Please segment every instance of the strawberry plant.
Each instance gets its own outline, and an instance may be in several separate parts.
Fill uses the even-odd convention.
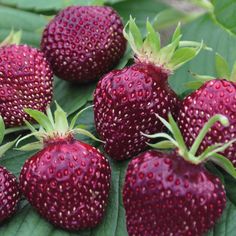
[[[0,41],[4,40],[11,31],[21,31],[21,43],[29,46],[0,46],[0,111],[6,124],[7,130],[1,129],[1,134],[6,133],[2,146],[20,136],[30,135],[27,126],[23,124],[24,117],[31,123],[30,127],[40,140],[35,142],[35,138],[23,139],[16,148],[11,147],[0,159],[0,165],[5,167],[8,171],[3,182],[10,176],[20,178],[20,186],[23,193],[15,211],[16,199],[8,216],[1,212],[5,219],[12,215],[0,225],[0,236],[25,235],[44,236],[128,236],[128,230],[134,235],[151,236],[146,233],[148,229],[166,235],[179,235],[168,228],[165,220],[161,221],[166,228],[166,232],[156,231],[154,216],[145,218],[145,223],[139,225],[141,231],[136,231],[138,226],[132,225],[132,217],[147,210],[138,205],[129,204],[127,199],[123,202],[123,189],[128,164],[133,163],[132,156],[149,148],[145,142],[151,142],[150,137],[141,136],[139,131],[148,134],[169,130],[155,116],[154,112],[167,119],[168,111],[163,115],[163,109],[171,110],[183,134],[187,148],[191,148],[200,130],[211,116],[222,112],[231,122],[235,112],[232,96],[223,105],[230,105],[228,110],[217,107],[216,112],[211,112],[205,117],[201,117],[202,110],[206,108],[205,103],[218,102],[218,96],[197,105],[199,125],[195,126],[189,107],[195,105],[185,98],[188,94],[196,102],[198,91],[185,85],[189,83],[196,84],[196,79],[191,76],[189,72],[217,77],[219,73],[224,80],[214,80],[205,84],[205,90],[211,90],[211,84],[218,85],[225,94],[230,92],[226,89],[235,87],[233,80],[227,80],[230,76],[228,68],[232,68],[236,58],[236,26],[234,14],[236,10],[235,0],[199,0],[185,1],[190,8],[180,8],[180,1],[171,1],[175,4],[170,6],[169,1],[153,0],[61,0],[53,1],[39,0],[0,0]],[[84,198],[74,198],[73,189],[85,188],[97,192],[96,186],[106,181],[101,176],[93,182],[93,175],[84,174],[91,177],[91,181],[79,182],[79,186],[72,186],[75,182],[71,181],[71,188],[67,188],[67,183],[47,171],[52,168],[59,171],[60,166],[43,159],[50,148],[54,155],[57,149],[55,142],[50,147],[40,145],[47,140],[42,138],[42,131],[52,134],[56,123],[62,125],[55,121],[52,115],[56,110],[55,103],[51,103],[52,112],[47,111],[47,118],[41,114],[39,119],[35,115],[34,110],[45,111],[47,104],[56,100],[63,109],[64,118],[74,123],[73,117],[84,108],[95,103],[95,107],[84,110],[74,124],[75,129],[85,130],[105,141],[104,128],[107,137],[115,140],[115,145],[123,139],[122,133],[127,136],[122,145],[115,148],[115,153],[126,153],[131,150],[133,155],[124,155],[119,162],[103,143],[77,133],[73,133],[76,147],[72,147],[70,142],[60,146],[66,157],[63,163],[63,167],[70,165],[70,156],[80,153],[81,162],[84,157],[82,150],[92,146],[101,151],[98,155],[102,164],[92,165],[91,171],[96,175],[97,167],[100,173],[108,159],[111,172],[111,176],[106,172],[110,182],[102,185],[98,201],[102,208],[95,206],[86,208],[91,193],[85,189]],[[179,209],[182,218],[167,221],[175,230],[179,219],[184,219],[191,235],[216,236],[235,236],[236,228],[236,180],[219,166],[209,162],[196,168],[205,176],[205,183],[216,187],[212,190],[212,196],[222,194],[221,202],[210,211],[212,198],[205,202],[208,212],[201,215],[191,210],[191,217],[187,218],[183,209]],[[82,9],[94,9],[93,5],[97,5],[99,10],[104,4],[107,10],[100,15],[96,14],[97,24],[104,29],[101,42],[94,40],[96,46],[92,45],[87,39],[82,39],[85,46],[86,61],[81,60],[81,56],[75,59],[71,49],[67,50],[68,42],[77,43],[72,31],[71,41],[67,38],[71,28],[63,28],[63,44],[59,43],[61,34],[53,38],[51,34],[54,30],[49,24],[66,24],[60,17],[60,11],[73,5],[80,5]],[[117,86],[114,81],[119,80],[121,71],[127,78],[134,74],[151,80],[152,86],[143,82],[142,87],[164,103],[161,110],[156,109],[159,104],[142,96],[130,101],[127,112],[129,116],[118,122],[112,112],[124,112],[123,108],[114,110],[125,101],[112,100],[109,91]],[[157,96],[153,93],[156,70],[147,76],[143,71],[150,71],[148,66],[141,70],[137,59],[147,62],[153,52],[150,42],[160,42],[149,35],[160,31],[161,45],[173,45],[168,36],[174,33],[174,40],[179,37],[180,43],[172,47],[171,54],[163,53],[161,58],[166,67],[158,77],[165,77],[165,89]],[[234,138],[234,131],[230,126],[224,127],[218,122],[211,130],[218,132],[214,142],[206,143],[210,139],[205,139],[195,153],[197,157],[211,145],[216,145],[220,142],[227,142]],[[142,158],[147,161],[158,155],[160,164],[164,166],[165,160],[169,161],[167,154],[154,150],[147,150]],[[125,46],[120,27],[128,23],[131,15],[138,27],[130,33],[126,27],[126,37],[129,41]],[[219,152],[235,163],[234,144]],[[173,97],[178,97],[178,104],[184,99],[184,104],[175,110],[169,104]],[[230,65],[218,60],[218,70],[215,69],[215,52],[223,56]],[[61,187],[52,190],[53,179],[68,191],[63,195],[60,191]],[[99,48],[101,54],[93,55],[89,54],[89,49],[98,46],[106,45]],[[144,109],[132,112],[132,106],[140,103],[142,97]],[[130,214],[126,221],[125,207],[132,207],[134,214]],[[112,26],[116,31],[105,29],[113,18],[116,19]],[[86,210],[75,216],[72,209],[82,209],[85,205]],[[145,120],[137,126],[136,121],[141,120],[142,112],[145,112]],[[119,40],[110,44],[115,33],[119,34]],[[173,162],[177,165],[185,161],[177,157]],[[182,31],[173,32],[180,21]],[[171,209],[171,199],[165,201],[167,209]],[[40,48],[46,51],[47,60],[41,55]],[[176,169],[169,169],[169,173],[176,177]],[[13,96],[1,96],[2,91],[7,94],[13,91]],[[159,146],[172,147],[163,140]],[[63,145],[69,145],[72,150],[68,153]],[[193,166],[187,163],[184,168],[192,170]],[[157,60],[151,57],[152,64],[159,65]],[[172,213],[159,208],[163,212],[170,217]],[[147,114],[153,111],[151,123]],[[197,205],[200,212],[204,211],[204,206]],[[165,99],[167,93],[173,95],[171,99]],[[107,99],[103,105],[100,100],[103,96]],[[136,120],[128,119],[135,112]],[[191,189],[191,193],[198,197],[198,192]],[[189,175],[194,175],[193,179],[197,179],[193,169]],[[38,172],[48,173],[48,179]],[[82,83],[71,83],[76,78]],[[25,104],[33,110],[24,110]],[[9,202],[13,204],[13,198],[9,195]],[[33,149],[42,148],[39,154]],[[36,58],[31,69],[32,57]],[[24,83],[17,82],[22,76]],[[128,151],[129,142],[132,138],[132,144]],[[89,159],[84,162],[91,167]],[[184,131],[193,125],[193,130]],[[94,100],[94,89],[98,97]],[[186,108],[188,115],[182,116]],[[94,25],[89,24],[87,27],[93,29]],[[154,51],[158,56],[161,49]],[[85,16],[82,25],[89,18]],[[81,71],[82,63],[86,70]],[[124,95],[130,91],[128,86]],[[54,78],[50,77],[54,69]],[[133,132],[128,132],[131,125]],[[25,150],[18,150],[22,145]],[[25,66],[21,65],[22,61],[26,62]],[[155,171],[161,174],[160,168]],[[180,235],[184,235],[181,227]],[[224,138],[216,139],[225,134]],[[13,197],[18,197],[18,191]],[[149,22],[147,31],[147,17]],[[181,68],[174,67],[181,64]],[[141,163],[133,167],[138,168]],[[40,123],[40,128],[35,121]],[[172,157],[177,155],[172,152]],[[172,212],[177,217],[178,213]],[[146,47],[142,47],[143,41]],[[66,60],[60,60],[65,56]]]

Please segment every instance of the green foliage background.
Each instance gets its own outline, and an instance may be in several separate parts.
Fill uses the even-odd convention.
[[[203,41],[216,51],[221,53],[229,62],[232,66],[236,58],[236,22],[235,18],[236,6],[236,0],[212,0],[213,8],[206,7],[205,12],[197,14],[181,12],[157,0],[108,0],[104,3],[115,8],[122,17],[125,23],[131,14],[135,18],[144,33],[145,22],[147,17],[153,22],[156,29],[160,29],[165,30],[181,21],[183,25],[183,39]],[[112,189],[110,195],[108,208],[103,222],[97,227],[90,230],[75,232],[68,232],[55,228],[39,216],[26,201],[22,199],[19,210],[9,221],[0,226],[0,236],[7,236],[104,236],[127,236],[125,217],[121,193],[127,162],[119,163],[115,163],[108,157],[112,167]],[[9,33],[12,28],[23,31],[23,37],[22,42],[37,47],[39,47],[42,30],[53,15],[61,9],[69,5],[76,4],[88,5],[95,1],[87,0],[0,0],[0,38],[1,40]],[[71,115],[92,101],[92,94],[96,84],[82,85],[75,86],[55,78],[55,98],[62,107]],[[176,72],[170,79],[170,83],[173,89],[180,95],[186,91],[184,84],[188,81],[192,80],[188,72],[189,70],[202,74],[214,75],[214,52],[203,51],[198,57]],[[207,236],[236,236],[236,182],[229,177],[223,175],[226,186],[228,198],[227,208],[224,214],[215,227]],[[12,149],[0,160],[0,164],[5,166],[15,174],[19,175],[20,169],[24,162],[33,153],[18,152]],[[82,124],[89,130],[95,134],[95,131],[92,110],[87,110],[81,117],[78,122]],[[131,56],[129,48],[117,68],[122,68]],[[204,7],[204,0],[193,0],[194,3]],[[83,140],[96,146],[97,144],[88,139]],[[12,135],[7,138],[12,139],[14,135]]]

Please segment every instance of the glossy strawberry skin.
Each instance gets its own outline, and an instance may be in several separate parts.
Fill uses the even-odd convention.
[[[110,186],[110,180],[111,172],[109,164],[107,160],[97,149],[89,145],[73,139],[68,139],[50,143],[43,149],[26,161],[22,169],[20,176],[20,185],[22,192],[31,204],[42,216],[55,225],[68,230],[76,230],[94,227],[101,221],[104,214],[107,203]]]
[[[224,127],[219,123],[213,126],[204,139],[198,151],[200,153],[207,148],[207,147],[217,143],[224,143],[231,140],[235,138],[236,128],[236,84],[232,82],[221,79],[216,79],[205,83],[204,85],[184,99],[180,107],[179,115],[177,120],[185,141],[189,148],[193,143],[199,132],[209,118],[216,114],[221,114],[226,116],[229,120],[231,126]],[[224,155],[230,159],[236,168],[236,143],[232,145],[222,153]]]
[[[16,177],[11,173],[4,167],[0,166],[0,222],[2,222],[7,219],[11,217],[15,212],[17,208],[20,197],[19,186]]]
[[[6,126],[18,126],[24,124],[24,119],[30,120],[30,117],[22,110],[25,108],[30,108],[37,109],[41,111],[45,111],[47,106],[49,105],[52,99],[52,89],[53,75],[49,65],[43,53],[36,49],[26,45],[11,45],[0,48],[0,113],[4,120]]]
[[[120,70],[115,70],[109,73],[99,81],[94,94],[94,112],[96,129],[102,140],[105,140],[105,151],[113,158],[117,160],[122,160],[130,158],[137,154],[146,148],[149,140],[139,133],[142,132],[148,134],[162,131],[163,126],[155,114],[156,113],[166,119],[169,111],[174,116],[176,116],[179,101],[176,94],[171,89],[168,85],[167,79],[167,74],[162,72],[160,69],[150,64],[138,63]]]
[[[123,201],[126,212],[127,228],[130,236],[155,236],[159,235],[164,236],[201,236],[214,226],[216,221],[221,215],[225,207],[226,199],[224,187],[218,178],[209,173],[202,165],[193,165],[187,162],[182,158],[178,156],[175,152],[169,153],[163,153],[153,150],[141,154],[130,162],[127,170],[123,192]]]
[[[85,83],[97,79],[115,66],[123,55],[126,48],[126,41],[122,35],[123,25],[121,20],[117,13],[112,8],[103,6],[71,6],[61,11],[48,25],[44,31],[41,43],[41,47],[52,66],[54,73],[62,79],[79,83]]]

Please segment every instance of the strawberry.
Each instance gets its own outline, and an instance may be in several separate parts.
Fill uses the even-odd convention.
[[[47,112],[48,117],[38,111],[30,109],[26,109],[27,113],[40,123],[41,127],[38,132],[33,129],[33,134],[29,135],[36,135],[40,141],[35,144],[27,145],[20,149],[27,150],[43,145],[42,149],[27,160],[22,168],[20,175],[20,189],[30,203],[42,216],[55,225],[68,230],[76,230],[94,227],[102,220],[107,203],[110,186],[111,171],[108,160],[95,148],[74,138],[74,133],[84,133],[94,137],[86,131],[79,128],[74,128],[75,120],[78,116],[73,119],[70,128],[67,121],[66,114],[57,104],[54,119],[49,109]],[[32,128],[27,121],[27,125]]]
[[[116,65],[125,52],[126,46],[126,41],[122,34],[123,26],[121,19],[117,13],[110,7],[104,6],[70,6],[58,13],[58,14],[46,27],[42,36],[41,47],[52,66],[54,73],[62,79],[79,83],[86,83],[97,79]]]
[[[174,146],[178,149],[168,152],[163,152],[156,150],[147,151],[134,158],[129,164],[126,174],[123,192],[123,200],[126,213],[127,227],[129,236],[155,236],[159,235],[166,236],[174,236],[178,235],[185,236],[189,235],[194,236],[202,236],[211,229],[222,214],[225,208],[226,202],[226,196],[224,187],[219,178],[212,174],[204,167],[203,162],[211,160],[217,163],[226,169],[236,178],[236,172],[232,164],[229,160],[217,153],[231,145],[234,140],[222,146],[219,145],[210,147],[202,156],[197,156],[192,149],[197,147],[209,128],[217,121],[221,122],[225,125],[229,125],[227,118],[219,115],[217,115],[210,119],[198,137],[190,150],[187,149],[179,129],[172,116],[169,116],[169,123],[163,119],[160,118],[173,135],[174,139],[167,134],[160,133],[155,135],[147,135],[151,138],[164,138],[171,141],[165,140],[151,146],[164,149]]]
[[[0,215],[0,222],[2,222],[7,219],[11,217],[15,212],[17,208],[20,197],[19,186],[16,177],[4,167],[0,166]]]
[[[156,113],[166,118],[170,111],[176,116],[179,100],[176,94],[170,87],[168,83],[168,77],[174,70],[198,54],[199,48],[182,47],[180,40],[181,36],[179,26],[175,32],[171,44],[161,49],[159,34],[155,32],[150,23],[147,20],[147,37],[143,43],[141,34],[132,17],[128,23],[130,29],[128,35],[124,29],[124,34],[133,49],[135,53],[135,63],[129,67],[119,70],[112,71],[106,75],[99,81],[94,94],[94,112],[96,129],[102,140],[105,140],[105,151],[113,158],[117,160],[122,160],[130,158],[146,148],[147,137],[141,136],[140,131],[147,133],[153,133],[162,130],[163,126],[155,117]],[[186,52],[186,57],[179,58],[180,54]],[[190,45],[192,42],[186,42]]]
[[[20,198],[20,196],[19,185],[15,176],[3,166],[0,166],[0,223],[1,223],[12,216],[15,212],[17,208]],[[1,146],[0,147],[0,157],[2,157],[5,152],[13,146],[16,142],[16,140],[7,143]],[[2,143],[4,136],[5,130],[5,126],[3,120],[3,119],[0,115],[0,143]]]
[[[47,106],[52,100],[52,91],[53,73],[43,53],[37,49],[26,45],[18,45],[14,44],[10,45],[4,42],[4,46],[0,46],[0,113],[4,120],[7,127],[14,126],[19,126],[23,124],[25,119],[29,120],[31,118],[22,109],[27,107],[40,110],[41,111],[45,111]]]
[[[208,118],[218,113],[224,115],[230,120],[230,127],[224,127],[218,123],[209,131],[199,148],[198,153],[203,152],[207,147],[217,143],[224,143],[235,137],[236,127],[236,114],[235,116],[236,108],[236,83],[235,85],[236,77],[233,71],[232,77],[228,71],[226,62],[220,55],[216,55],[216,66],[218,69],[219,78],[217,78],[202,76],[198,79],[203,79],[204,84],[197,90],[192,93],[184,99],[180,107],[179,115],[177,120],[184,137],[185,141],[188,146],[191,146],[199,132],[206,122]],[[222,154],[229,158],[236,168],[236,145],[235,143],[228,148]],[[202,82],[196,82],[197,84]]]

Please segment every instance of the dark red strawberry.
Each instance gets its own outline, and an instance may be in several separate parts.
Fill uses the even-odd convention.
[[[181,36],[178,27],[174,35],[171,44],[161,49],[159,36],[154,30],[149,22],[147,22],[147,37],[144,42],[140,33],[132,17],[129,22],[130,33],[123,33],[129,41],[136,57],[136,61],[134,65],[125,68],[121,70],[115,70],[109,73],[100,80],[94,94],[94,112],[96,129],[102,140],[105,140],[105,151],[113,158],[117,160],[122,160],[130,158],[141,151],[145,149],[148,138],[141,136],[140,131],[147,133],[154,133],[162,130],[162,125],[156,118],[155,113],[167,118],[167,114],[171,111],[175,117],[178,107],[179,100],[174,91],[169,87],[168,78],[172,71],[192,58],[198,53],[198,49],[194,48],[184,48],[178,49],[180,43],[179,41]],[[183,49],[191,53],[183,60],[175,60]]]
[[[177,147],[176,151],[168,152],[161,152],[156,150],[146,151],[138,156],[130,162],[127,170],[123,192],[123,200],[126,213],[127,229],[130,236],[155,236],[159,235],[166,236],[202,236],[211,229],[222,214],[226,204],[226,196],[224,187],[219,178],[208,172],[208,170],[204,167],[203,162],[211,159],[218,162],[218,158],[214,157],[218,151],[217,148],[223,149],[230,145],[233,141],[221,147],[212,147],[212,153],[206,153],[200,157],[196,157],[192,149],[188,150],[183,142],[183,139],[177,126],[172,117],[169,117],[170,122],[166,127],[172,132],[175,139],[166,134],[159,134],[148,137],[161,137],[171,141],[163,141],[154,146],[161,148],[168,148],[173,145]],[[236,172],[233,167],[226,158],[222,157],[220,163],[224,167],[229,164],[229,172],[236,178]],[[225,117],[217,116],[209,120],[207,129],[216,121],[222,121],[225,125]],[[203,138],[200,135],[196,140],[195,146]]]
[[[29,120],[30,117],[22,110],[25,108],[30,108],[39,110],[44,112],[52,99],[52,89],[53,75],[49,65],[43,53],[37,49],[26,45],[7,45],[0,47],[0,112],[5,122],[6,126],[18,126],[23,124],[25,119]]]
[[[36,136],[41,137],[44,146],[41,151],[32,156],[24,165],[21,171],[20,178],[20,187],[22,192],[31,204],[42,216],[55,225],[68,230],[75,230],[94,227],[101,222],[106,208],[110,186],[111,171],[108,160],[95,148],[87,144],[77,140],[73,136],[74,133],[83,132],[83,129],[73,129],[75,119],[69,128],[65,114],[58,105],[55,114],[55,122],[51,119],[46,117],[46,126],[44,122],[44,132],[36,132]],[[25,110],[36,120],[40,123],[40,118],[42,118],[43,114],[31,109]],[[34,142],[31,146],[27,145],[24,149],[35,148]],[[37,147],[42,143],[38,143]]]
[[[19,185],[15,176],[4,167],[0,165],[0,223],[1,223],[12,216],[15,212],[17,208],[20,198]],[[0,157],[2,157],[6,151],[10,149],[16,142],[16,140],[4,144],[4,145],[0,146]],[[3,120],[3,119],[0,115],[0,144],[1,144],[4,138],[5,130],[5,126]]]
[[[110,7],[100,6],[71,6],[61,11],[48,25],[45,29],[42,38],[41,47],[52,66],[54,73],[62,79],[80,83],[85,83],[97,79],[116,65],[125,52],[126,42],[122,34],[123,26],[121,19],[117,13]]]
[[[20,198],[19,187],[16,177],[11,173],[4,167],[0,166],[0,222],[2,222],[12,216],[15,212]]]
[[[227,72],[218,76],[224,76],[225,79],[220,79],[224,77],[217,79],[212,79],[204,83],[199,89],[192,93],[184,99],[180,107],[180,110],[178,118],[178,123],[183,134],[185,141],[188,146],[191,146],[197,136],[207,120],[212,116],[218,113],[224,115],[229,119],[230,123],[230,127],[224,127],[220,124],[216,124],[208,133],[199,148],[198,153],[200,153],[206,149],[207,147],[216,143],[223,143],[228,141],[235,137],[236,129],[236,84],[233,77],[227,76]],[[231,160],[236,168],[236,145],[235,143],[222,153]],[[224,59],[218,56],[218,60],[222,60]]]

